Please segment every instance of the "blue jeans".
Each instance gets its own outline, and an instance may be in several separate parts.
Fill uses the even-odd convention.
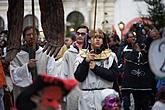
[[[159,91],[161,87],[165,85],[165,80],[160,79],[160,80],[157,81],[157,86],[156,84],[157,91]]]
[[[0,88],[0,110],[5,110],[4,107],[4,103],[3,99],[4,95],[4,89],[2,88]]]

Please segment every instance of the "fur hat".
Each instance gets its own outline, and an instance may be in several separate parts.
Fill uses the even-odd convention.
[[[33,84],[28,87],[22,92],[21,93],[18,97],[16,101],[16,106],[18,110],[30,110],[38,108],[53,108],[55,109],[60,107],[60,104],[63,99],[63,97],[67,95],[77,84],[77,81],[75,80],[66,80],[55,77],[49,76],[45,74],[46,75],[39,75],[37,79]]]

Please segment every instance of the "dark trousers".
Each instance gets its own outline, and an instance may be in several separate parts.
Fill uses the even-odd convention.
[[[129,90],[122,90],[122,98],[123,106],[124,110],[130,110],[130,106],[131,102],[130,101],[130,97],[131,91]]]
[[[8,91],[5,91],[4,96],[4,100],[5,110],[11,110],[12,107],[14,107],[14,102],[13,93]]]
[[[153,92],[146,90],[135,90],[137,91],[132,91],[133,96],[135,105],[135,110],[148,110],[149,108],[149,103],[150,97],[152,93]]]

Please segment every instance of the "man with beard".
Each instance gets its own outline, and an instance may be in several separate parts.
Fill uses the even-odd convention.
[[[35,36],[33,36],[33,27],[31,26],[27,26],[23,31],[23,37],[25,41],[21,48],[19,53],[17,53],[16,57],[11,61],[10,66],[10,72],[12,81],[14,84],[14,91],[13,89],[14,94],[14,98],[16,98],[22,90],[31,84],[35,81],[35,77],[39,74],[43,73],[52,74],[54,70],[55,64],[55,59],[49,56],[45,53],[43,53],[43,48],[38,45],[37,43],[39,32],[36,28],[35,31]],[[34,49],[35,53],[35,58],[32,57],[32,48]],[[34,43],[35,45],[35,50],[33,47]]]

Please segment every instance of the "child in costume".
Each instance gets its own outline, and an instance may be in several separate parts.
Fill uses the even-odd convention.
[[[24,90],[18,97],[16,101],[16,106],[17,110],[61,110],[61,109],[60,105],[62,101],[64,96],[65,96],[77,85],[77,81],[75,80],[65,80],[58,78],[46,75],[39,75],[36,81],[31,85]]]
[[[102,110],[121,110],[121,105],[120,98],[118,92],[114,91],[116,90],[110,89],[104,89],[102,92],[103,101],[102,102],[102,108],[103,106]]]

